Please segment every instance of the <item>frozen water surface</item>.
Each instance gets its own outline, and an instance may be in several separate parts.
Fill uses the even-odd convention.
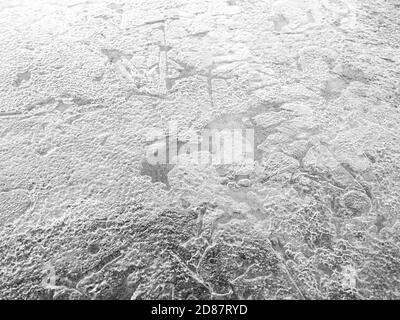
[[[399,299],[400,273],[400,110],[400,10],[396,0],[178,0],[160,1],[0,0],[0,260],[0,299],[15,299]],[[239,161],[226,161],[240,150],[246,155]],[[239,135],[217,143],[229,130]]]

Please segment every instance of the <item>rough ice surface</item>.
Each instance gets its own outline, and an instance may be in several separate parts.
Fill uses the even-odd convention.
[[[400,293],[400,5],[398,0],[88,0],[0,0],[0,299],[399,299]],[[254,163],[217,166],[196,161],[186,151],[179,154],[180,161],[167,166],[147,161],[146,154],[159,157],[163,150],[163,138],[170,122],[177,123],[178,149],[190,150],[189,131],[256,128]]]

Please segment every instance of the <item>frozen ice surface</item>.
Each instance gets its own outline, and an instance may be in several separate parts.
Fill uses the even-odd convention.
[[[0,0],[0,299],[399,299],[400,293],[400,6],[397,0],[92,0]],[[206,162],[214,156],[210,150],[197,151],[193,132],[231,130],[242,131],[254,129],[254,159],[232,164]],[[170,158],[172,151],[177,154],[170,164],[161,160]],[[175,140],[175,149],[165,147]]]

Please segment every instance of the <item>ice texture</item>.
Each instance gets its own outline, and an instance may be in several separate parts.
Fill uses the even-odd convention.
[[[400,6],[397,0],[92,0],[0,0],[0,299],[400,299]],[[238,130],[254,129],[254,161],[233,165],[198,162],[198,156],[208,159],[211,153],[193,153],[192,132],[227,129]],[[148,157],[167,157],[166,140],[177,135],[175,163],[152,163]]]

